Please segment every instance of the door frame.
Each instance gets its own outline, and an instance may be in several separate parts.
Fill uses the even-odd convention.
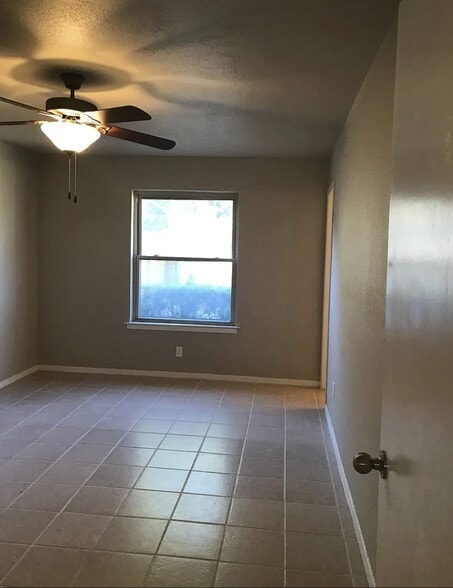
[[[332,250],[333,242],[333,228],[334,206],[334,182],[329,187],[327,194],[326,215],[325,247],[324,266],[323,303],[322,320],[322,336],[321,359],[321,376],[320,374],[321,389],[326,390],[327,386],[328,352],[329,324],[330,297],[331,281]]]

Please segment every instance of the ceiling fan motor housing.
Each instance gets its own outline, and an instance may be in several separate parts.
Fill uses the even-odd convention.
[[[97,106],[91,102],[76,98],[70,97],[55,97],[49,98],[46,102],[46,110],[57,112],[61,111],[88,112],[97,110]]]
[[[97,106],[90,102],[75,97],[75,91],[79,90],[85,78],[83,75],[77,72],[63,72],[61,77],[67,89],[70,90],[70,97],[57,97],[51,98],[46,101],[46,110],[64,114],[70,116],[79,112],[85,112],[97,110]]]

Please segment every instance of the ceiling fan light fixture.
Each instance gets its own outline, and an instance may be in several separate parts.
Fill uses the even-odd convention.
[[[46,122],[40,125],[42,131],[53,144],[61,151],[74,153],[79,153],[85,150],[97,140],[102,135],[95,127],[70,121],[60,121],[58,122]]]

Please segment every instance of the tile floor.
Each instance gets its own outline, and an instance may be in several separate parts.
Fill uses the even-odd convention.
[[[326,432],[320,392],[302,388],[223,382],[127,378],[39,372],[0,391],[0,584],[4,586],[289,586],[366,586],[366,582],[354,532]]]

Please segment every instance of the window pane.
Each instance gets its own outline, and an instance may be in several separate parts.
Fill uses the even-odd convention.
[[[191,320],[196,321],[231,322],[232,315],[231,304],[232,274],[232,262],[211,262],[197,261],[193,262],[141,260],[139,274],[139,300],[138,317],[143,318],[167,320]]]
[[[142,199],[141,234],[141,254],[151,256],[173,257],[232,258],[233,201],[228,200]]]

